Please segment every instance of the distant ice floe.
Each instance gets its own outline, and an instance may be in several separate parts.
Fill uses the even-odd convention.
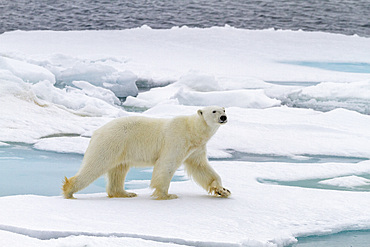
[[[55,84],[56,80],[55,79],[55,75],[45,68],[44,67],[25,62],[18,60],[2,56],[0,56],[0,69],[2,70],[9,71],[10,73],[26,82],[33,83],[40,82],[38,81],[46,80],[52,83],[53,84]]]
[[[116,97],[115,97],[105,89],[100,90],[99,88],[92,85],[87,82],[76,82],[75,85],[82,88],[81,89],[66,87],[62,89],[55,87],[48,81],[40,81],[29,88],[38,98],[56,105],[74,113],[85,116],[120,116],[124,115],[123,110],[115,106],[113,102],[118,102]]]
[[[144,107],[150,108],[158,104],[165,102],[173,104],[200,106],[219,105],[226,107],[230,107],[257,108],[261,109],[280,105],[280,101],[276,99],[268,97],[265,93],[263,88],[269,88],[271,85],[262,81],[257,80],[253,78],[246,78],[242,80],[236,79],[217,78],[217,77],[192,71],[179,78],[179,80],[172,84],[164,87],[154,88],[149,91],[141,93],[136,97],[128,97],[123,105],[127,106]]]
[[[108,65],[98,64],[91,62],[80,62],[75,64],[70,68],[62,69],[57,77],[58,83],[62,83],[66,85],[72,85],[74,81],[87,81],[93,85],[109,89],[118,97],[136,96],[138,93],[138,89],[135,83],[138,77],[130,71],[124,71],[120,72]]]
[[[120,102],[116,95],[110,90],[101,87],[95,86],[88,82],[84,81],[72,81],[71,86],[67,86],[60,88],[55,86],[56,81],[54,75],[48,70],[42,67],[24,62],[8,58],[0,57],[2,65],[0,68],[0,95],[5,96],[13,96],[32,101],[41,106],[45,105],[53,104],[77,114],[88,116],[120,116],[125,115],[123,110],[117,106]],[[137,89],[134,81],[136,80],[132,78],[130,80],[133,85],[134,89],[127,91],[137,95]],[[116,86],[113,84],[109,84],[109,89]],[[125,91],[125,86],[119,89]]]
[[[281,100],[283,104],[294,107],[309,108],[321,111],[329,111],[338,108],[343,108],[369,115],[370,113],[370,80],[356,82],[344,83],[324,82],[314,86],[307,87],[297,90],[285,95],[274,95]]]

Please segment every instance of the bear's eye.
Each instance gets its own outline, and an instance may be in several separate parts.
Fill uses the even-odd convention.
[[[213,111],[213,113],[216,113],[216,111]]]

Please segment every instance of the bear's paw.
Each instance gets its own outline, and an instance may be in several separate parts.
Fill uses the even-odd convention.
[[[108,197],[113,198],[130,198],[137,197],[137,194],[136,193],[132,193],[124,191],[124,192],[109,193],[108,196]]]
[[[231,194],[230,190],[229,190],[225,188],[221,187],[222,188],[215,188],[214,193],[217,196],[226,198],[230,196]]]

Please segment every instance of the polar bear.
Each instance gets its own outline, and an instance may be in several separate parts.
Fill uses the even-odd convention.
[[[86,187],[103,174],[107,174],[108,181],[106,189],[109,197],[136,197],[136,193],[130,193],[124,190],[124,180],[130,167],[141,167],[154,166],[150,187],[154,189],[153,197],[161,200],[178,198],[173,194],[168,194],[170,182],[176,170],[184,163],[187,173],[201,186],[209,193],[222,197],[227,197],[232,193],[227,189],[223,188],[220,177],[209,164],[206,154],[206,144],[222,124],[228,123],[224,108],[216,106],[210,106],[199,110],[192,116],[180,116],[170,119],[149,118],[140,116],[123,117],[111,121],[94,132],[84,156],[80,169],[75,176],[69,179],[65,178],[62,190],[65,198],[73,198],[74,193]]]

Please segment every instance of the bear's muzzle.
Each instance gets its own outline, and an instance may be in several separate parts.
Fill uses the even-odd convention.
[[[227,116],[226,115],[222,115],[221,117],[220,115],[219,123],[223,124],[227,123]]]

